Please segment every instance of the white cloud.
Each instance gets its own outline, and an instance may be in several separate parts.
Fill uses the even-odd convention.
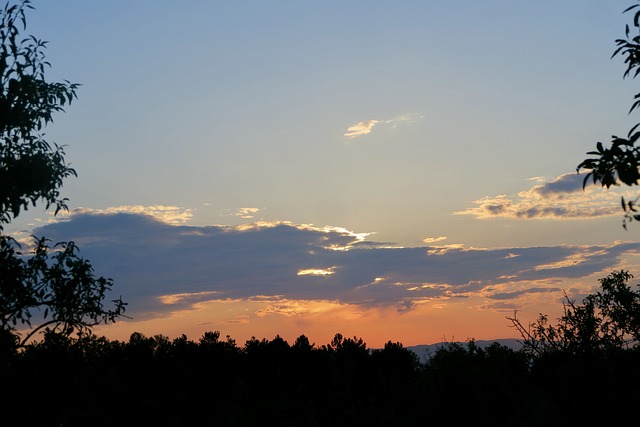
[[[243,208],[232,209],[228,209],[223,212],[222,215],[227,216],[234,216],[239,217],[243,219],[251,219],[255,218],[256,214],[262,210],[260,208],[252,207],[241,207]]]
[[[316,276],[327,276],[331,275],[335,273],[335,266],[327,268],[318,268],[302,269],[297,272],[298,277],[299,276],[307,275]]]
[[[439,242],[447,239],[448,238],[444,236],[441,236],[437,237],[428,237],[423,239],[422,241],[425,243],[430,244]]]
[[[400,125],[414,123],[422,119],[422,116],[417,114],[402,114],[391,119],[383,120],[369,120],[361,121],[349,127],[344,134],[345,137],[352,139],[369,134],[371,133],[374,127],[381,124],[389,126],[392,128],[396,128]]]
[[[251,219],[255,217],[255,214],[259,212],[261,210],[258,208],[250,207],[246,207],[244,208],[239,208],[236,214],[236,216],[238,216],[244,219]]]
[[[414,123],[420,121],[424,116],[417,114],[402,114],[392,119],[386,120],[384,123],[391,125],[394,128],[400,125]]]
[[[345,133],[344,136],[348,138],[354,138],[371,133],[373,128],[380,120],[368,120],[366,121],[361,121],[349,127]]]
[[[608,190],[588,185],[583,191],[582,184],[583,176],[573,173],[561,175],[552,181],[543,181],[539,178],[532,179],[541,183],[521,192],[514,196],[510,196],[503,194],[495,196],[488,196],[473,202],[475,206],[453,213],[457,215],[470,215],[479,219],[498,218],[523,219],[587,219],[621,214],[620,197],[624,196],[628,198],[635,197],[633,192],[627,189],[613,188]]]

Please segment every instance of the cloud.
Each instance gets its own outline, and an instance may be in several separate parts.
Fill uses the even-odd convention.
[[[322,276],[326,276],[331,275],[335,273],[335,266],[331,267],[325,268],[320,268],[302,269],[297,272],[298,277],[299,276],[303,275]]]
[[[68,212],[61,211],[57,218],[64,218],[70,215],[90,214],[97,215],[106,215],[120,213],[140,214],[152,217],[167,224],[176,225],[184,224],[191,220],[193,213],[192,209],[187,209],[175,206],[155,205],[144,206],[142,205],[121,205],[123,206],[111,207],[104,209],[96,209],[80,207]]]
[[[398,127],[399,125],[406,124],[414,123],[419,121],[424,117],[419,114],[403,114],[396,117],[383,122],[390,125],[394,128]]]
[[[444,236],[441,236],[437,237],[428,237],[423,239],[422,241],[425,243],[430,244],[439,242],[447,239],[448,238]]]
[[[256,311],[256,317],[265,317],[269,315],[279,315],[287,317],[291,317],[319,313],[329,311],[332,309],[334,304],[330,302],[318,301],[305,302],[303,301],[292,301],[285,299],[282,299],[270,302],[267,306]]]
[[[203,300],[211,299],[211,296],[216,294],[216,291],[200,291],[202,292],[187,293],[169,294],[160,296],[159,299],[161,303],[170,305],[175,304],[182,303],[186,301],[195,302]]]
[[[255,217],[255,214],[259,212],[261,210],[258,208],[250,207],[246,207],[244,208],[239,208],[237,213],[237,217],[238,216],[244,219],[251,219]]]
[[[569,174],[564,174],[549,182],[545,182],[532,188],[530,192],[542,197],[549,197],[571,193],[576,193],[582,191],[583,187],[583,176],[576,173],[567,173]]]
[[[616,215],[621,214],[620,201],[621,196],[629,197],[632,192],[618,189],[605,190],[598,187],[588,186],[583,190],[582,185],[583,176],[573,173],[561,175],[552,181],[544,182],[514,196],[501,195],[484,197],[473,202],[475,206],[453,213],[457,215],[470,215],[479,219],[498,218],[523,219],[585,219]],[[538,177],[534,180],[541,181]]]
[[[75,241],[80,247],[80,255],[92,261],[97,274],[114,278],[113,293],[129,302],[128,313],[136,319],[164,317],[181,310],[188,310],[208,301],[262,301],[270,306],[264,313],[288,315],[305,312],[298,303],[306,301],[305,308],[320,301],[364,307],[389,307],[403,313],[420,304],[436,304],[452,299],[477,297],[498,300],[518,299],[524,296],[523,287],[535,288],[531,292],[555,292],[560,280],[573,280],[612,270],[627,253],[640,253],[640,243],[617,243],[612,245],[490,249],[466,248],[462,245],[410,247],[397,247],[366,240],[368,233],[357,233],[338,227],[324,227],[286,222],[263,222],[233,226],[211,226],[201,227],[169,224],[147,215],[126,213],[110,214],[83,213],[70,216],[67,221],[50,224],[34,230],[34,235],[43,235],[55,241]],[[319,304],[313,308],[319,310],[326,305]]]
[[[239,217],[243,219],[251,219],[255,218],[256,214],[262,210],[260,208],[252,207],[241,207],[243,208],[231,209],[225,210],[221,215],[228,216],[234,216]]]
[[[344,134],[345,137],[352,139],[369,134],[371,133],[374,127],[380,124],[386,125],[395,128],[400,125],[412,123],[416,122],[422,119],[422,116],[417,114],[402,114],[391,119],[383,120],[369,120],[361,121],[349,127]]]
[[[354,138],[371,133],[373,128],[380,120],[368,120],[366,121],[361,121],[349,127],[345,133],[344,136],[348,138]]]
[[[554,287],[542,288],[535,287],[533,288],[525,289],[511,292],[501,293],[497,293],[487,296],[491,299],[502,300],[511,300],[521,296],[525,294],[538,293],[549,293],[562,292],[562,289]]]

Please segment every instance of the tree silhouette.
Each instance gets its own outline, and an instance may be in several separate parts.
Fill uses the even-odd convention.
[[[524,350],[534,357],[539,357],[549,353],[562,352],[574,355],[587,355],[597,353],[617,351],[629,348],[640,348],[640,290],[633,290],[627,283],[634,277],[627,270],[613,271],[606,277],[599,280],[601,287],[599,291],[586,297],[579,303],[565,295],[563,305],[564,313],[555,325],[550,323],[547,315],[541,314],[535,322],[525,327],[516,316],[507,317],[523,339]]]
[[[30,36],[24,38],[20,37],[20,28],[26,29],[25,9],[33,9],[28,0],[18,5],[11,5],[9,1],[0,12],[0,137],[2,141],[0,149],[0,227],[19,215],[21,211],[41,200],[46,201],[46,208],[56,205],[56,212],[66,208],[66,199],[60,197],[59,191],[64,178],[77,174],[65,161],[63,148],[45,141],[39,133],[45,126],[53,121],[53,113],[63,111],[63,107],[75,98],[78,85],[67,82],[53,83],[45,81],[45,70],[49,65],[44,56],[46,42]]]
[[[640,289],[632,289],[627,283],[634,277],[625,270],[613,272],[600,280],[600,289],[577,303],[566,295],[563,302],[564,313],[554,325],[544,313],[533,323],[525,327],[515,315],[508,318],[522,337],[523,350],[529,365],[529,381],[531,389],[539,393],[544,393],[544,399],[539,399],[540,411],[547,420],[555,419],[555,424],[584,425],[600,424],[611,425],[625,423],[625,410],[634,406],[640,396],[637,385],[640,380],[640,322]],[[567,408],[573,408],[570,415]]]
[[[454,415],[459,424],[471,423],[475,420],[483,420],[492,425],[522,425],[525,397],[527,368],[526,359],[520,354],[505,346],[494,343],[484,350],[472,339],[465,344],[456,342],[447,342],[440,346],[429,360],[425,368],[426,380],[426,396],[430,406],[437,409],[436,420],[446,423]]]
[[[583,182],[583,189],[591,179],[594,184],[600,183],[602,187],[608,188],[622,184],[629,186],[637,185],[640,180],[640,148],[637,144],[640,137],[639,122],[627,134],[626,138],[619,137],[614,135],[610,147],[605,147],[601,142],[597,142],[595,151],[591,151],[586,154],[593,156],[584,160],[577,166],[577,171],[584,169],[588,171]],[[636,10],[632,21],[633,31],[638,34],[632,36],[630,26],[626,25],[624,39],[617,39],[615,42],[617,46],[611,58],[619,55],[623,56],[627,67],[623,78],[629,77],[636,78],[640,72],[640,10]],[[640,221],[640,212],[638,206],[638,198],[631,200],[626,200],[622,197],[621,202],[624,212],[623,227],[627,229],[627,224],[633,221]],[[640,106],[640,92],[634,96],[634,101],[629,111],[630,114]],[[623,13],[629,12],[639,8],[640,4],[636,4],[625,9]]]
[[[113,285],[110,279],[95,276],[92,265],[78,255],[78,247],[72,242],[64,242],[51,245],[46,238],[35,238],[30,256],[22,253],[20,244],[10,236],[2,234],[4,225],[32,206],[43,201],[47,208],[55,205],[55,213],[67,208],[66,199],[60,196],[60,189],[64,179],[77,174],[65,161],[63,147],[45,141],[39,131],[53,121],[53,115],[75,99],[78,85],[69,82],[53,83],[45,81],[45,71],[50,65],[45,59],[46,42],[31,36],[23,37],[20,32],[26,29],[26,9],[33,9],[29,0],[25,0],[16,5],[8,1],[0,11],[0,183],[0,301],[0,345],[11,348],[22,346],[38,332],[47,329],[67,336],[75,330],[82,332],[99,323],[112,322],[124,313],[126,304],[120,299],[114,300],[114,309],[106,309],[102,301]],[[21,338],[17,328],[28,328],[29,332]],[[41,323],[37,326],[31,325],[35,318]]]
[[[489,424],[499,426],[622,424],[640,397],[637,385],[640,380],[639,352],[633,348],[612,352],[596,350],[590,358],[564,352],[552,352],[530,359],[527,354],[496,343],[483,348],[472,339],[465,343],[445,343],[424,363],[417,362],[417,356],[400,343],[388,342],[381,349],[368,349],[360,339],[346,339],[339,333],[328,345],[314,346],[303,335],[291,346],[279,335],[270,340],[251,338],[240,349],[231,338],[221,340],[219,331],[205,332],[199,340],[191,340],[185,334],[173,339],[162,335],[147,336],[134,332],[126,343],[82,333],[78,338],[47,332],[42,340],[31,344],[12,357],[9,364],[0,363],[0,377],[7,386],[0,388],[0,401],[7,410],[3,422],[16,414],[24,426],[80,426],[147,425],[170,426],[205,425],[341,426],[364,425],[387,426],[416,426],[428,424]],[[27,396],[47,396],[35,402]]]

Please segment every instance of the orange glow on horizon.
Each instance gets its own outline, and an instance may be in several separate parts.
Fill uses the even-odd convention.
[[[185,334],[190,339],[196,341],[207,331],[219,331],[222,337],[229,336],[241,347],[252,337],[271,340],[278,335],[291,344],[301,335],[305,335],[318,346],[329,343],[337,332],[345,336],[362,338],[370,348],[381,348],[387,341],[400,342],[406,346],[437,343],[445,340],[465,341],[472,338],[478,340],[508,338],[518,338],[506,317],[513,315],[513,310],[507,309],[502,310],[488,309],[482,298],[462,298],[419,302],[410,310],[402,312],[394,307],[366,307],[329,301],[312,301],[276,299],[211,301],[196,304],[193,309],[176,312],[168,317],[137,321],[120,321],[112,325],[96,328],[95,333],[126,342],[133,331],[149,336],[160,334],[173,338]],[[561,307],[554,297],[544,303],[541,296],[534,296],[536,309],[526,308],[517,312],[524,323],[534,321],[540,312],[548,313],[550,320],[561,316]]]

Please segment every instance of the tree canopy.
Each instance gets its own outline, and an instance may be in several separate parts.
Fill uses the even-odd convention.
[[[75,99],[78,85],[68,82],[46,82],[45,71],[50,65],[45,59],[46,42],[33,36],[21,37],[21,31],[26,29],[25,10],[33,8],[28,0],[18,5],[6,3],[0,14],[0,183],[0,227],[17,216],[30,205],[35,206],[38,201],[44,201],[47,208],[56,205],[56,212],[66,207],[66,199],[60,197],[60,191],[64,178],[77,174],[65,161],[63,148],[45,140],[39,132],[48,124],[52,122],[54,113],[63,111],[63,107]]]
[[[563,306],[564,312],[556,325],[550,323],[547,315],[541,314],[536,322],[526,327],[515,317],[507,317],[522,337],[525,350],[534,356],[542,356],[549,353],[560,352],[575,355],[587,355],[602,352],[616,352],[627,348],[640,349],[640,289],[634,290],[628,283],[634,276],[627,271],[621,270],[610,273],[607,277],[600,279],[600,290],[586,296],[580,304],[565,294]]]
[[[0,184],[0,284],[0,343],[7,345],[22,345],[37,332],[47,329],[67,334],[75,330],[84,330],[102,322],[111,322],[124,313],[125,305],[121,298],[114,301],[114,309],[105,308],[103,301],[112,284],[110,279],[95,276],[92,265],[78,255],[78,247],[72,242],[63,242],[52,245],[46,238],[35,238],[30,255],[24,254],[19,243],[10,236],[2,234],[4,225],[32,206],[44,201],[47,208],[55,205],[55,213],[67,209],[67,199],[61,197],[60,190],[64,179],[77,174],[65,160],[63,147],[46,141],[40,133],[46,125],[52,122],[54,113],[64,111],[63,107],[75,100],[78,84],[67,82],[48,82],[45,78],[45,71],[51,64],[44,59],[47,42],[32,36],[22,36],[22,31],[26,30],[26,10],[33,9],[29,0],[24,0],[18,4],[6,3],[0,11]],[[20,339],[19,328],[31,328],[30,332]],[[39,321],[39,326],[31,325],[35,318]]]
[[[578,172],[583,169],[588,171],[583,182],[583,188],[591,181],[595,184],[600,183],[602,187],[608,188],[622,184],[629,186],[639,185],[640,179],[640,148],[637,144],[640,137],[639,123],[630,129],[625,138],[613,135],[610,147],[606,147],[602,142],[597,142],[595,151],[587,152],[591,157],[584,160],[577,167]],[[626,65],[624,77],[636,78],[640,72],[640,4],[636,4],[625,9],[623,13],[635,11],[632,21],[631,28],[628,23],[625,28],[625,37],[615,40],[616,48],[611,57],[622,56]],[[632,221],[640,221],[640,212],[638,206],[638,198],[631,200],[626,200],[622,197],[621,204],[625,213],[623,223],[624,229]],[[636,93],[629,114],[640,107],[640,93]]]

